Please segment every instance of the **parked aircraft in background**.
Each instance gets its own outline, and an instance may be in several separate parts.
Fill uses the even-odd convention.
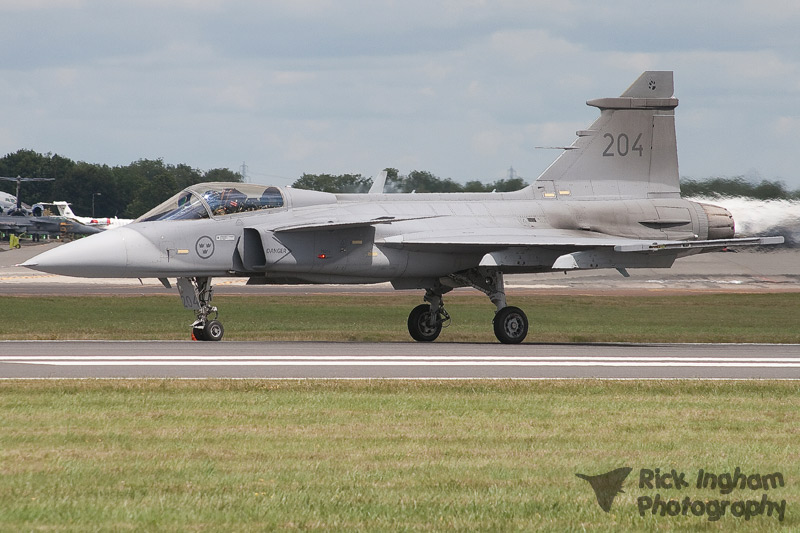
[[[33,205],[31,209],[34,215],[42,216],[49,208],[55,209],[59,216],[72,220],[84,225],[94,227],[101,229],[111,229],[123,226],[133,222],[133,219],[120,219],[116,217],[86,217],[75,215],[71,208],[69,203],[64,201],[56,201],[52,202],[41,202]]]
[[[81,224],[62,217],[46,216],[39,217],[33,216],[0,215],[0,232],[17,235],[28,234],[32,235],[36,238],[45,235],[52,237],[62,237],[78,235],[92,235],[101,232],[102,229]]]
[[[412,309],[407,321],[410,335],[417,341],[434,341],[449,318],[442,297],[456,287],[472,287],[485,293],[497,308],[492,327],[502,343],[520,343],[528,333],[528,318],[521,309],[507,305],[503,274],[615,268],[625,277],[629,268],[669,268],[677,258],[734,246],[778,244],[783,237],[734,238],[734,222],[728,210],[715,206],[681,199],[676,145],[672,72],[645,72],[620,97],[589,100],[588,105],[600,108],[600,116],[589,128],[577,132],[577,138],[532,185],[512,193],[384,194],[376,188],[367,194],[336,194],[250,184],[210,183],[191,186],[125,227],[49,250],[22,265],[50,273],[90,277],[157,277],[169,288],[174,277],[185,306],[194,310],[193,337],[203,340],[221,340],[224,331],[212,302],[212,276],[246,276],[249,284],[358,283],[391,282],[396,289],[424,289],[424,303]]]
[[[20,176],[14,177],[6,177],[0,176],[0,180],[8,181],[16,183],[16,197],[7,193],[0,192],[0,196],[3,198],[0,202],[0,206],[2,206],[2,210],[0,210],[0,214],[13,215],[18,216],[31,214],[30,206],[22,203],[20,197],[21,182],[30,182],[51,181],[55,178],[24,178]],[[6,205],[12,198],[15,203],[8,209]]]
[[[17,198],[13,195],[0,191],[0,214],[9,214],[15,211],[17,207]],[[29,211],[31,207],[24,204],[20,203],[20,205],[24,210]]]
[[[30,234],[36,239],[40,236],[45,235],[54,237],[72,235],[90,235],[98,233],[100,229],[88,226],[76,220],[70,220],[64,217],[42,216],[42,211],[37,212],[28,205],[19,200],[20,183],[30,181],[52,181],[52,178],[18,178],[0,177],[0,180],[16,182],[17,186],[17,196],[0,191],[0,232],[13,235]]]
[[[77,221],[62,217],[43,216],[40,210],[37,214],[32,207],[19,201],[17,197],[8,193],[0,192],[0,232],[13,235],[30,234],[36,237],[44,235],[55,237],[70,235],[89,235],[98,233],[100,229],[88,226]],[[18,178],[4,178],[15,182]]]

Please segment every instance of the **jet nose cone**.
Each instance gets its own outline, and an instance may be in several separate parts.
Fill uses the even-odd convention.
[[[143,244],[153,246],[138,232],[124,227],[115,230],[107,231],[66,244],[40,254],[21,264],[21,265],[32,269],[54,274],[81,277],[134,277],[128,268],[128,250],[140,250]]]

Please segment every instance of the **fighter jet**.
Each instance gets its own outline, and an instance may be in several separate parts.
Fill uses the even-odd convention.
[[[35,239],[42,235],[56,236],[77,235],[90,235],[100,232],[97,228],[87,226],[79,221],[73,220],[63,217],[43,216],[41,206],[38,210],[20,201],[19,194],[21,182],[38,181],[53,181],[53,178],[23,178],[19,176],[15,178],[0,177],[0,180],[12,181],[17,183],[17,196],[0,191],[0,232],[18,235],[28,233],[33,235]]]
[[[25,216],[20,214],[18,215],[0,215],[0,231],[6,233],[18,235],[25,234],[29,234],[33,235],[35,240],[42,235],[47,235],[52,237],[82,235],[92,235],[100,232],[103,230],[98,228],[84,225],[72,220],[63,217],[49,216]]]
[[[620,97],[587,101],[601,113],[532,185],[511,193],[382,194],[382,174],[368,194],[338,194],[251,184],[209,183],[190,186],[127,226],[52,249],[22,264],[49,273],[88,277],[156,277],[169,289],[174,277],[185,307],[194,310],[193,339],[219,341],[225,332],[213,305],[212,277],[245,276],[250,284],[360,284],[390,282],[395,289],[424,289],[423,303],[411,310],[407,323],[411,338],[424,342],[436,340],[449,317],[442,297],[456,287],[472,287],[486,294],[496,307],[492,329],[501,343],[521,343],[528,333],[529,321],[523,310],[507,304],[504,288],[504,274],[615,268],[625,277],[629,268],[668,268],[680,257],[737,246],[778,244],[783,237],[734,238],[734,220],[724,208],[681,199],[676,144],[672,71],[653,71],[642,74]]]

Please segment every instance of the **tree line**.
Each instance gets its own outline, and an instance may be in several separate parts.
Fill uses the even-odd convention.
[[[85,216],[91,214],[93,202],[95,214],[99,216],[117,216],[121,218],[136,218],[186,187],[197,183],[213,181],[242,182],[242,175],[223,168],[202,171],[184,164],[174,165],[164,163],[162,159],[154,160],[141,159],[125,166],[114,166],[77,162],[59,155],[38,153],[31,150],[20,150],[0,158],[0,176],[30,178],[53,178],[53,181],[23,182],[20,195],[25,203],[46,202],[62,200],[70,202],[75,213]],[[1,181],[0,190],[14,194],[16,189],[16,183]]]
[[[521,178],[500,179],[486,184],[479,181],[469,181],[464,184],[456,182],[449,178],[442,179],[427,171],[414,170],[405,175],[401,175],[396,168],[386,168],[387,177],[383,192],[390,193],[432,193],[455,192],[508,192],[521,189],[529,184]],[[344,174],[340,175],[322,174],[303,174],[298,180],[293,183],[292,187],[336,193],[364,193],[368,191],[373,183],[373,179],[359,174]]]
[[[141,159],[124,166],[113,166],[79,162],[54,154],[41,154],[31,150],[20,150],[0,158],[0,176],[31,178],[54,178],[53,181],[24,182],[21,195],[26,203],[60,200],[69,201],[77,214],[91,214],[93,202],[97,216],[117,216],[121,218],[136,218],[186,187],[200,182],[243,182],[242,174],[223,168],[202,171],[185,164],[172,165],[160,160]],[[485,192],[507,192],[521,189],[529,184],[520,177],[501,179],[489,182],[469,181],[463,184],[448,178],[442,179],[427,171],[415,170],[401,175],[396,168],[387,168],[387,178],[384,191],[388,193]],[[681,191],[684,196],[736,196],[763,199],[800,199],[800,190],[790,191],[782,181],[763,180],[759,183],[750,182],[741,176],[731,178],[717,177],[702,180],[682,178]],[[292,187],[338,193],[366,193],[372,185],[372,178],[358,174],[305,174],[293,183]],[[11,182],[0,181],[0,190],[14,194],[16,185]]]
[[[747,181],[742,175],[733,178],[721,177],[713,177],[701,181],[685,178],[681,179],[681,194],[685,197],[745,197],[763,200],[789,200],[800,199],[800,189],[791,192],[782,181],[763,180],[758,183]]]
[[[787,200],[800,199],[800,189],[792,191],[781,181],[762,180],[756,183],[747,180],[742,176],[730,177],[714,177],[703,180],[697,180],[685,177],[681,178],[681,194],[685,197],[745,197],[764,200],[781,199]],[[388,168],[385,192],[416,192],[420,193],[443,192],[512,192],[523,188],[529,184],[521,178],[502,179],[487,183],[472,181],[461,184],[450,179],[442,179],[426,171],[413,171],[406,175],[400,175],[396,169]],[[295,182],[292,187],[336,193],[363,193],[368,191],[372,184],[372,178],[356,174],[333,175],[329,174],[305,174]]]

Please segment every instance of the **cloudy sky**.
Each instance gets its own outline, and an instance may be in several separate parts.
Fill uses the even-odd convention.
[[[800,153],[793,138],[800,125],[800,3],[773,0],[644,2],[640,1],[490,0],[0,0],[0,155],[25,148],[94,163],[124,165],[143,157],[205,169],[224,167],[238,170],[245,161],[251,181],[288,185],[304,173],[361,173],[368,176],[389,165],[402,171],[427,170],[445,179],[491,181],[505,177],[510,166],[531,182],[559,153],[534,147],[570,144],[576,132],[594,121],[599,111],[584,104],[588,99],[619,95],[644,70],[675,70],[680,175],[698,178],[721,175],[783,180],[792,188],[800,188]]]

